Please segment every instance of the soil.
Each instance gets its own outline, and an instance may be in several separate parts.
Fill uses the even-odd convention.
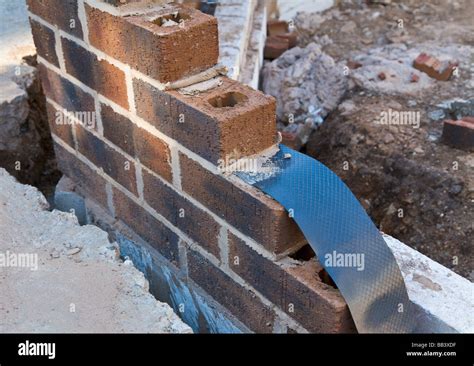
[[[474,69],[474,27],[472,21],[474,17],[474,7],[471,0],[413,1],[393,2],[388,5],[367,5],[361,1],[342,1],[338,6],[318,15],[300,14],[296,20],[300,37],[300,47],[315,41],[337,62],[360,61],[360,68],[352,70],[349,76],[353,84],[337,109],[330,113],[321,126],[313,132],[303,151],[324,163],[344,180],[382,231],[395,237],[465,277],[474,280],[474,153],[446,146],[441,139],[442,119],[473,113],[472,105],[465,105],[464,110],[448,102],[457,99],[466,101],[474,99],[474,82],[471,76]],[[412,87],[409,81],[399,78],[405,72],[391,71],[393,51],[407,59],[423,50],[441,59],[451,59],[459,62],[459,74],[448,81],[426,80],[417,87]],[[409,125],[382,125],[374,123],[387,110],[420,112],[420,128]],[[384,77],[376,78],[380,68],[385,68]],[[403,67],[410,67],[405,60],[399,60]],[[399,19],[403,19],[403,29],[397,26]],[[372,79],[370,71],[378,70]]]

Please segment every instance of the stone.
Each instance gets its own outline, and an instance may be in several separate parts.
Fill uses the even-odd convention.
[[[277,120],[286,124],[293,119],[295,123],[305,123],[307,119],[316,117],[311,113],[310,106],[315,110],[320,109],[320,116],[323,118],[337,107],[348,87],[347,77],[342,72],[344,65],[336,63],[331,57],[324,53],[317,44],[311,43],[305,48],[296,47],[284,53],[281,57],[266,65],[263,71],[263,88],[264,92],[273,96],[277,99]]]

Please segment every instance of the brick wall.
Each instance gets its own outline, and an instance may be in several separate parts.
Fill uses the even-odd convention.
[[[249,156],[274,146],[276,142],[275,99],[222,76],[220,86],[192,96],[166,90],[167,83],[201,72],[215,65],[218,58],[217,20],[196,10],[178,5],[147,5],[130,15],[124,15],[117,10],[121,1],[75,0],[27,0],[31,23],[38,54],[39,68],[48,107],[48,115],[60,170],[80,186],[81,193],[99,204],[118,220],[125,224],[169,261],[169,266],[178,267],[187,275],[189,283],[203,290],[252,331],[343,332],[355,330],[347,306],[338,291],[320,279],[321,268],[314,259],[304,261],[289,257],[304,245],[304,238],[294,222],[277,202],[233,176],[221,174],[217,166],[222,159]],[[166,26],[171,19],[180,25]]]

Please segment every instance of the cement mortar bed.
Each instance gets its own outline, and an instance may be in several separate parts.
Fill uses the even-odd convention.
[[[117,244],[108,242],[107,233],[94,226],[79,226],[74,214],[55,211],[47,212],[48,205],[43,195],[33,187],[19,184],[4,169],[0,168],[0,265],[0,293],[0,332],[24,332],[107,333],[134,332],[157,333],[190,333],[190,328],[180,320],[168,305],[157,301],[148,291],[148,282],[130,261],[120,261]]]

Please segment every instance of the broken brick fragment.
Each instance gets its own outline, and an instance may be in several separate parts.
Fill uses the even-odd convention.
[[[445,120],[443,125],[442,142],[455,148],[464,150],[473,151],[474,149],[474,117],[464,117],[460,120]]]
[[[450,78],[454,71],[457,66],[457,63],[449,62],[443,69],[443,63],[434,57],[429,55],[425,53],[421,53],[414,61],[413,66],[417,69],[425,73],[432,78],[442,81],[446,81]]]
[[[415,83],[419,81],[420,77],[418,74],[412,73],[410,77],[410,81],[411,83]]]

